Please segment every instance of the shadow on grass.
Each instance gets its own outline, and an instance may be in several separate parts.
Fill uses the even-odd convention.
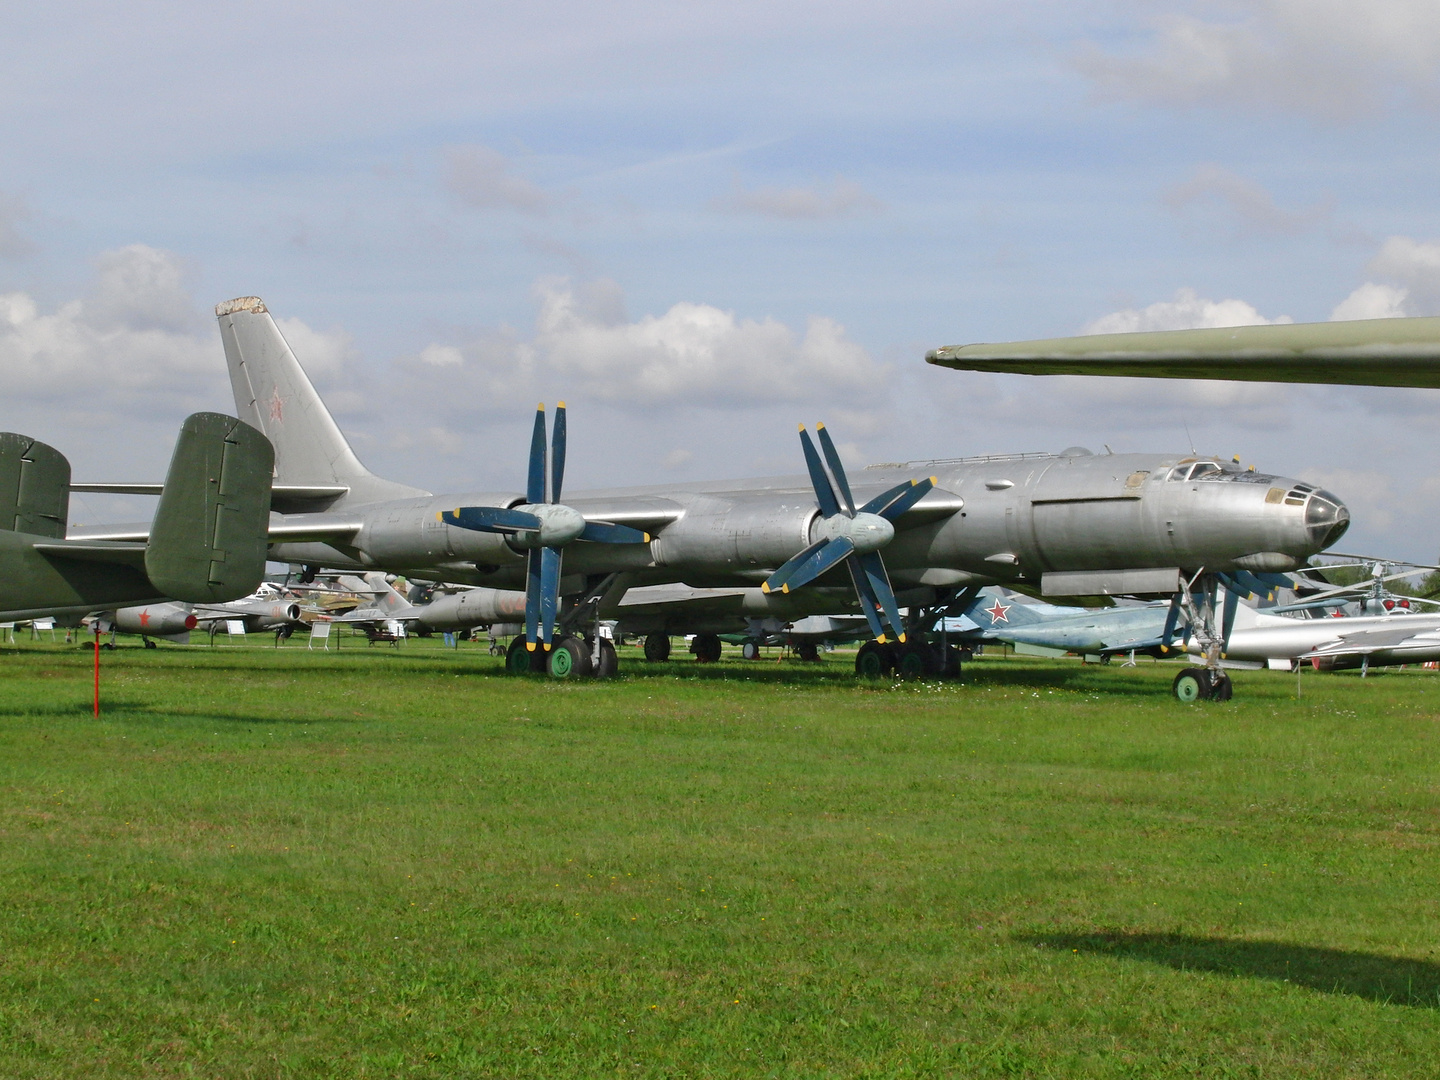
[[[1440,1008],[1440,963],[1377,954],[1279,942],[1161,933],[1116,930],[1087,933],[1057,933],[1026,935],[1018,940],[1059,952],[1074,951],[1148,962],[1183,971],[1194,971],[1287,982],[1325,993],[1353,996],[1380,1003],[1432,1009]]]
[[[246,713],[159,706],[139,701],[102,701],[100,722],[142,721],[150,723],[170,721],[183,722],[300,727],[315,727],[321,725],[351,725],[362,723],[366,719],[326,712],[275,714]],[[0,706],[0,719],[40,719],[93,720],[93,704],[89,701],[58,701],[42,705]]]

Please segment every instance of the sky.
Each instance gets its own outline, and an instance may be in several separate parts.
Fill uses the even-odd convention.
[[[234,296],[261,295],[369,468],[435,492],[521,488],[534,403],[564,399],[569,407],[568,489],[800,472],[796,422],[826,421],[853,470],[866,463],[1087,446],[1096,451],[1212,452],[1329,486],[1355,513],[1345,549],[1430,562],[1440,555],[1440,391],[1005,376],[930,368],[922,355],[936,346],[1089,332],[1440,313],[1440,142],[1440,22],[1421,0],[909,2],[510,3],[175,3],[14,5],[0,52],[0,427],[50,441],[70,457],[77,480],[159,480],[187,412],[233,409],[212,307]],[[72,521],[134,520],[148,503],[77,495]]]

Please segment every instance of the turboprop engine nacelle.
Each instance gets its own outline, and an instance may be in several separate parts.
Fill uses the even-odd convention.
[[[154,637],[166,637],[182,634],[194,629],[197,623],[196,617],[187,606],[177,603],[164,603],[144,606],[121,608],[114,613],[113,627],[123,633]]]
[[[370,566],[420,566],[460,561],[493,566],[518,564],[524,557],[514,551],[503,534],[473,531],[444,524],[437,516],[442,512],[452,510],[458,505],[507,507],[524,502],[524,496],[512,493],[481,493],[447,497],[443,501],[427,498],[386,505],[369,513],[354,543]]]
[[[525,594],[521,592],[483,588],[477,588],[459,593],[442,596],[421,609],[418,620],[422,625],[434,630],[466,629],[476,626],[500,623],[523,623],[525,612]]]

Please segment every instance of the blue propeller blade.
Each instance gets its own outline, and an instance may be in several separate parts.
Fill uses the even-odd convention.
[[[885,641],[885,628],[880,619],[880,606],[871,588],[865,571],[858,558],[849,558],[847,564],[861,608],[866,617],[872,636],[879,641]]]
[[[768,593],[782,588],[797,568],[828,543],[829,539],[823,539],[813,543],[786,562],[771,575],[762,586],[762,590]]]
[[[527,650],[534,652],[537,643],[542,591],[541,556],[540,550],[532,550],[528,553],[527,562],[526,603],[525,618],[526,630],[525,634]]]
[[[832,517],[839,513],[839,508],[834,491],[826,475],[809,434],[801,424],[799,431],[808,470],[822,517]]]
[[[587,523],[579,538],[581,540],[599,543],[618,544],[636,544],[649,543],[651,538],[649,533],[626,526],[597,521]]]
[[[562,400],[557,406],[552,436],[551,463],[551,471],[552,479],[550,493],[550,502],[560,503],[565,465],[567,439],[566,434],[566,410],[565,405]]]
[[[928,477],[910,483],[908,487],[901,488],[898,495],[892,500],[873,511],[888,520],[893,522],[911,508],[934,487],[934,477]],[[866,506],[870,506],[886,496],[882,495]],[[897,489],[891,489],[893,493]]]
[[[562,549],[553,547],[545,547],[540,550],[542,570],[541,575],[541,597],[540,601],[541,631],[540,640],[545,650],[550,650],[558,604]]]
[[[782,586],[782,592],[789,592],[805,586],[850,556],[854,551],[854,543],[847,537],[841,537],[826,542],[802,564],[794,569]]]
[[[906,636],[891,585],[882,560],[878,552],[871,552],[859,558],[872,591],[878,600],[889,624],[899,642],[905,642]]]
[[[532,504],[540,504],[546,502],[546,470],[545,421],[544,406],[542,402],[537,408],[530,451],[527,491],[527,501]]]
[[[855,506],[843,466],[833,442],[823,423],[817,423],[817,433],[825,459],[839,492],[842,510],[852,517],[855,513]]]
[[[539,530],[540,518],[526,512],[497,507],[462,507],[452,511],[443,511],[437,517],[446,524],[473,531],[505,533]]]

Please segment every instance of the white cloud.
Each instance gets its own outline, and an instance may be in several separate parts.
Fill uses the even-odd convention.
[[[535,285],[539,309],[532,337],[495,338],[461,347],[439,343],[427,346],[405,370],[426,384],[424,394],[515,405],[547,394],[608,403],[626,410],[648,410],[659,404],[709,408],[810,401],[862,401],[872,406],[884,396],[886,371],[832,319],[815,315],[801,333],[773,318],[747,319],[708,304],[680,301],[661,314],[627,321],[619,287],[606,280],[577,288],[565,278],[546,278]],[[468,391],[455,390],[462,380],[473,384]]]
[[[480,145],[450,146],[445,152],[443,175],[444,186],[456,200],[466,206],[479,209],[509,209],[533,215],[544,215],[551,209],[552,201],[550,195],[526,178],[516,173],[509,159],[494,149]]]
[[[1122,54],[1088,45],[1075,60],[1079,69],[1093,80],[1101,97],[1180,107],[1226,105],[1275,107],[1304,112],[1334,120],[1354,120],[1399,100],[1433,106],[1440,98],[1440,26],[1431,0],[1258,0],[1242,7],[1246,17],[1230,20],[1175,13],[1157,17],[1137,50]]]
[[[1263,186],[1217,164],[1209,163],[1198,166],[1190,179],[1169,189],[1165,194],[1165,202],[1179,214],[1200,208],[1218,207],[1228,212],[1242,232],[1275,235],[1293,235],[1315,227],[1331,215],[1331,207],[1326,201],[1300,210],[1286,210],[1277,205],[1273,197]]]
[[[1389,285],[1367,282],[1356,289],[1331,311],[1330,320],[1343,321],[1401,317],[1406,315],[1405,305],[1409,290]]]
[[[819,187],[765,187],[745,189],[736,177],[729,195],[712,200],[712,208],[731,212],[752,214],[763,217],[788,220],[812,220],[836,218],[879,212],[882,208],[880,201],[853,181],[837,175],[827,189]]]
[[[1130,308],[1108,314],[1085,325],[1080,332],[1084,334],[1097,334],[1289,323],[1293,321],[1289,316],[1280,316],[1273,319],[1264,318],[1250,303],[1237,299],[1212,300],[1200,297],[1193,288],[1178,289],[1173,300],[1154,303],[1142,309]]]
[[[1382,282],[1366,281],[1335,308],[1330,317],[1335,320],[1396,317],[1440,314],[1440,243],[1421,242],[1407,236],[1391,236],[1366,266],[1367,273],[1379,278]]]

